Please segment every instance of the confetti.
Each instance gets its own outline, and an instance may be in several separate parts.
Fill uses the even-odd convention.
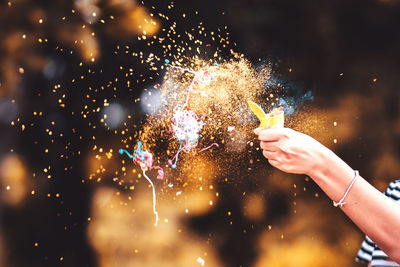
[[[197,261],[201,266],[204,266],[205,264],[205,260],[203,258],[199,257],[198,256]]]
[[[170,160],[168,160],[168,164],[173,168],[177,167],[177,162],[179,155],[181,151],[188,153],[193,151],[195,147],[197,147],[199,138],[201,137],[200,133],[205,123],[200,120],[194,111],[189,110],[185,110],[189,102],[190,93],[194,92],[194,87],[200,85],[207,85],[213,80],[211,79],[215,77],[209,72],[208,68],[203,68],[196,72],[186,68],[178,67],[180,66],[171,65],[169,60],[165,60],[166,64],[177,69],[186,71],[191,73],[195,75],[193,79],[188,88],[188,91],[184,105],[181,107],[178,105],[176,106],[175,111],[171,120],[172,122],[172,127],[170,130],[174,137],[179,143],[179,148],[174,157]],[[199,151],[201,152],[210,148],[215,145],[217,146],[219,145],[215,143]]]
[[[187,110],[176,110],[172,119],[172,127],[170,131],[173,133],[174,137],[180,144],[179,148],[173,159],[168,161],[172,168],[176,168],[176,164],[180,152],[183,151],[187,153],[191,152],[197,146],[199,137],[201,136],[199,133],[204,125],[204,123],[198,119],[197,115],[193,111]]]
[[[227,130],[228,132],[232,132],[235,128],[235,126],[228,126]]]
[[[144,176],[150,184],[152,188],[153,202],[153,212],[155,216],[155,224],[153,225],[157,226],[159,218],[158,213],[156,209],[156,194],[154,185],[150,178],[146,175],[146,171],[153,169],[157,169],[158,170],[158,174],[157,179],[163,179],[164,177],[164,173],[162,168],[158,166],[153,166],[153,157],[151,153],[146,150],[142,150],[142,143],[140,140],[137,144],[137,149],[135,150],[133,155],[128,152],[127,150],[123,149],[119,149],[119,152],[121,155],[125,153],[130,158],[136,163],[140,166]]]

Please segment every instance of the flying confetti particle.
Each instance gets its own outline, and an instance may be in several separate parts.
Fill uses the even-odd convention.
[[[119,152],[121,154],[127,154],[129,158],[134,159],[132,160],[140,166],[144,176],[151,186],[152,187],[153,203],[153,212],[155,216],[155,224],[153,225],[157,226],[159,218],[158,213],[156,209],[156,194],[154,185],[151,179],[147,176],[146,172],[147,170],[156,169],[158,170],[158,174],[157,178],[159,179],[163,179],[164,177],[164,173],[162,168],[158,166],[153,166],[153,157],[151,153],[146,150],[142,150],[142,144],[140,140],[137,144],[137,149],[135,150],[133,155],[124,149],[120,149]]]
[[[172,127],[170,131],[173,133],[174,137],[180,144],[179,148],[173,159],[168,161],[172,168],[176,168],[176,164],[180,152],[183,151],[187,153],[191,152],[197,146],[199,137],[202,136],[199,134],[201,130],[204,125],[204,123],[198,119],[197,115],[193,111],[187,110],[176,110],[173,116],[172,121]]]
[[[199,257],[198,256],[197,261],[201,266],[204,266],[205,264],[205,260],[203,258]]]

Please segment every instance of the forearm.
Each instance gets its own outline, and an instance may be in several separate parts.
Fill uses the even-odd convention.
[[[400,263],[400,206],[380,192],[360,176],[355,182],[345,200],[345,205],[341,208],[351,220],[364,232],[384,251],[394,260]],[[327,150],[321,154],[321,162],[320,167],[316,167],[309,175],[333,201],[337,201],[341,198],[354,177],[354,170],[332,152]]]
[[[353,179],[355,175],[353,169],[331,151],[311,137],[287,128],[276,128],[272,129],[257,129],[255,132],[258,136],[263,153],[271,165],[285,172],[301,174],[305,174],[311,177],[326,193],[331,199],[337,202],[342,198]],[[362,178],[358,177],[344,200],[346,204],[341,208],[358,227],[363,231],[383,250],[394,260],[400,263],[400,206],[380,192]]]

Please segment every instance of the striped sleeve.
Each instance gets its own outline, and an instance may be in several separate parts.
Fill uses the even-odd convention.
[[[400,180],[396,180],[396,181],[391,182],[385,191],[385,195],[391,198],[396,201],[400,200]]]
[[[363,262],[367,262],[365,263],[371,262],[371,266],[399,266],[398,264],[390,260],[386,254],[376,246],[374,242],[367,236],[365,236],[365,240],[362,242],[361,247],[357,254],[356,261]],[[384,192],[385,195],[390,198],[397,202],[400,202],[400,179],[395,181],[391,182]]]
[[[367,236],[365,236],[365,238],[361,245],[361,247],[357,254],[356,259],[356,261],[362,262],[366,262],[367,263],[372,261],[372,257],[373,253],[376,249],[380,251],[376,246],[374,242]],[[384,192],[385,195],[394,200],[397,201],[400,199],[400,180],[396,180],[396,181],[391,182]],[[388,257],[385,255],[381,255],[382,259]]]
[[[372,258],[372,254],[375,248],[375,245],[373,241],[367,236],[365,236],[365,238],[361,245],[361,247],[357,254],[356,259],[356,261],[361,262],[367,262],[365,263],[371,262]]]

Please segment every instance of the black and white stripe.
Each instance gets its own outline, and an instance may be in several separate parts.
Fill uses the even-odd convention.
[[[367,262],[371,262],[371,266],[374,267],[399,266],[399,264],[389,259],[389,257],[380,249],[376,245],[368,236],[365,236],[365,240],[362,242],[361,247],[357,254],[356,261]],[[391,182],[385,191],[385,195],[394,200],[395,201],[400,203],[400,179],[395,181]]]

